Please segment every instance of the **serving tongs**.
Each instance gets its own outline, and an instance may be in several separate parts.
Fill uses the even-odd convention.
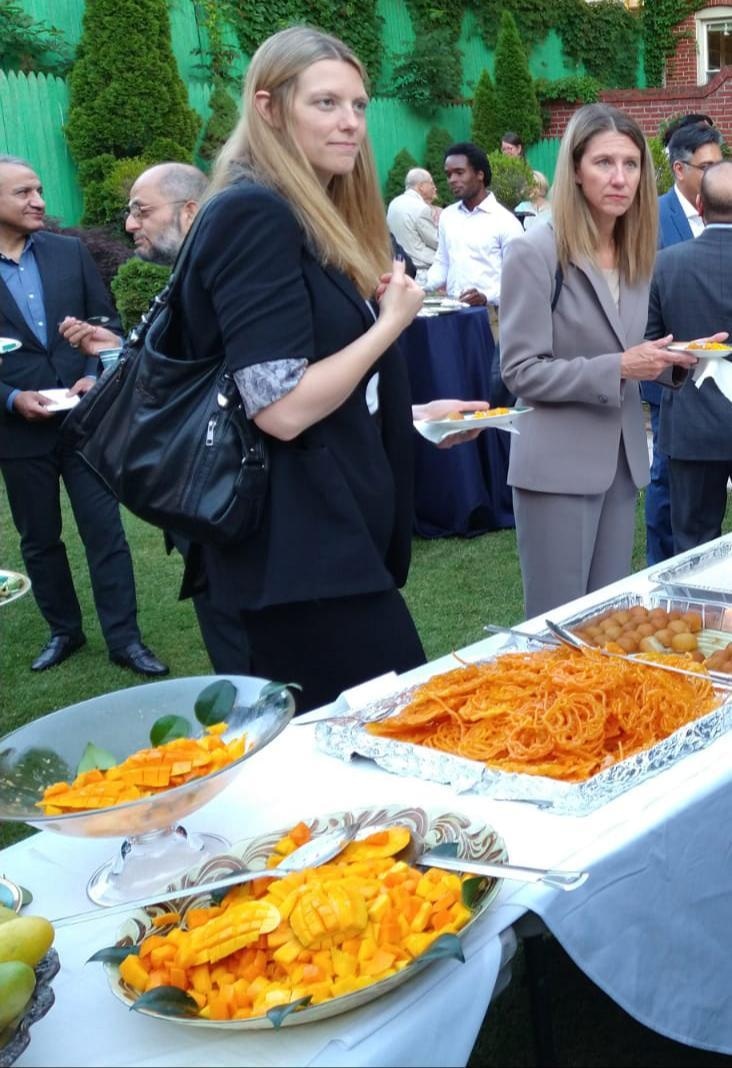
[[[483,628],[490,633],[500,633],[517,636],[556,648],[558,644],[563,644],[576,650],[592,650],[606,657],[617,658],[647,667],[683,675],[697,680],[707,678],[713,683],[727,690],[732,690],[732,678],[728,675],[708,669],[703,673],[692,671],[657,661],[650,661],[634,655],[617,653],[592,645],[564,626],[547,618],[544,622],[552,637],[518,629],[488,625]]]

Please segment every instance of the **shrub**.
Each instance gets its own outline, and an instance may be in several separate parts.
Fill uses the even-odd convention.
[[[49,73],[64,78],[71,66],[73,51],[60,30],[44,22],[39,22],[24,11],[22,5],[16,0],[3,0],[0,4],[0,69],[4,71],[12,70]]]
[[[648,143],[653,160],[656,179],[657,194],[661,195],[670,189],[673,184],[673,176],[666,151],[663,145],[662,136],[657,136],[648,138]]]
[[[203,132],[203,136],[197,151],[197,155],[203,169],[208,170],[210,165],[229,136],[238,119],[238,109],[223,80],[217,78],[209,101],[211,112]]]
[[[488,154],[492,172],[491,190],[502,205],[510,210],[514,209],[521,200],[526,199],[527,193],[532,181],[532,169],[523,157],[505,156],[498,150]]]
[[[167,0],[86,0],[82,35],[78,55],[69,80],[69,115],[66,132],[70,147],[79,165],[107,153],[118,159],[145,157],[157,162],[161,158],[190,159],[200,123],[198,116],[188,105],[185,87],[179,75],[172,50]],[[79,173],[83,184],[88,173],[82,168]],[[166,150],[156,157],[156,146]]]
[[[495,54],[496,122],[502,133],[508,130],[517,131],[526,146],[539,139],[542,127],[541,113],[529,68],[527,56],[514,19],[509,11],[503,9]]]
[[[403,148],[396,155],[391,168],[387,176],[384,188],[384,199],[387,206],[393,198],[404,192],[405,188],[405,178],[408,171],[420,165],[407,149]]]
[[[87,181],[85,188],[85,204],[84,223],[91,226],[115,225],[119,223],[121,214],[128,201],[130,188],[139,175],[150,165],[150,161],[141,157],[127,159],[113,160],[101,179]]]
[[[496,94],[494,85],[488,70],[484,68],[477,84],[473,100],[471,130],[470,139],[487,153],[499,147],[500,138],[505,129],[498,127],[496,111]]]
[[[445,48],[443,36],[434,30],[416,36],[411,52],[396,57],[392,80],[393,94],[405,102],[421,115],[430,116],[440,107],[455,103],[460,98],[461,76],[461,55],[460,50]]]
[[[437,188],[437,202],[444,206],[452,203],[453,197],[448,187],[444,170],[444,158],[445,152],[456,140],[448,130],[440,127],[431,127],[426,137],[425,160],[425,167],[431,174]]]
[[[153,298],[165,285],[170,274],[170,267],[155,264],[133,257],[120,266],[111,283],[111,289],[125,332],[135,326],[148,308]]]
[[[45,228],[51,232],[79,238],[86,246],[108,288],[119,267],[133,255],[133,250],[129,242],[122,234],[120,230],[115,230],[110,227],[63,227],[57,219],[49,216],[46,220]]]

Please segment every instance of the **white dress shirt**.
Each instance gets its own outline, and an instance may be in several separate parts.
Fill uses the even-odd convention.
[[[698,237],[703,231],[705,227],[703,219],[692,204],[680,191],[675,184],[674,189],[691,229],[694,238]]]
[[[471,211],[460,201],[445,208],[440,215],[438,249],[428,273],[426,287],[430,290],[446,287],[449,296],[456,297],[472,287],[483,293],[489,304],[499,305],[501,274],[504,250],[512,239],[523,234],[523,229],[518,219],[498,202],[494,194],[490,193]]]

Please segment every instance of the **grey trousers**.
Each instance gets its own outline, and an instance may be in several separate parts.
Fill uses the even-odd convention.
[[[553,494],[513,488],[513,499],[518,549],[523,583],[525,616],[529,618],[549,612],[555,608],[630,574],[634,535],[637,489],[630,475],[622,442],[615,479],[606,492],[593,495]]]

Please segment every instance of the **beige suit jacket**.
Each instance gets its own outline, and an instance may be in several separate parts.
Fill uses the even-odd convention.
[[[649,283],[627,286],[621,277],[619,306],[614,301],[602,272],[588,261],[568,265],[554,313],[551,309],[557,263],[554,230],[550,224],[532,229],[509,245],[504,258],[501,292],[501,371],[507,387],[534,410],[517,423],[520,434],[512,437],[508,478],[509,484],[522,489],[561,494],[599,494],[609,489],[616,473],[621,435],[633,481],[639,488],[649,481],[649,459],[638,382],[620,379],[621,352],[643,341],[647,317]]]
[[[415,189],[409,189],[392,200],[387,209],[387,223],[389,230],[408,254],[417,268],[426,269],[432,264],[438,244],[438,230],[433,218],[431,208]]]

